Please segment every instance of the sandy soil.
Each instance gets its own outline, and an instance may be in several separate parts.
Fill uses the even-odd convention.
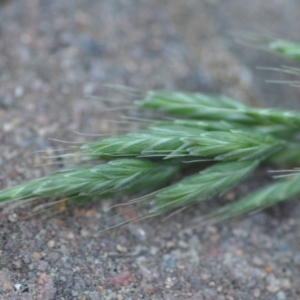
[[[52,139],[81,142],[94,138],[74,133],[106,133],[120,130],[120,126],[109,121],[118,117],[119,112],[105,112],[102,102],[86,96],[93,95],[122,101],[124,97],[104,87],[105,83],[127,85],[142,89],[182,89],[190,91],[217,91],[252,104],[299,108],[299,88],[264,83],[266,79],[283,79],[285,75],[256,70],[255,66],[268,66],[293,65],[289,61],[240,45],[231,37],[231,33],[242,30],[263,32],[299,41],[300,23],[300,4],[298,0],[254,1],[225,0],[149,1],[43,0],[1,1],[0,16],[0,189],[47,174],[71,162],[42,158],[54,154],[54,149],[64,154],[66,144]],[[294,201],[248,217],[242,217],[205,228],[193,228],[188,225],[191,218],[201,213],[203,206],[195,207],[169,219],[160,218],[143,221],[109,231],[102,231],[112,220],[106,218],[121,211],[105,212],[105,208],[123,199],[115,199],[102,203],[95,203],[66,208],[62,205],[53,210],[32,216],[32,206],[25,205],[21,207],[5,206],[0,213],[0,299],[111,299],[166,299],[215,300],[255,299],[294,300],[300,298],[300,217],[300,206]],[[270,180],[265,170],[259,170],[256,174],[240,186],[230,197],[236,198]],[[56,164],[48,167],[47,162]],[[216,202],[207,205],[217,206]],[[137,112],[127,111],[133,115]]]

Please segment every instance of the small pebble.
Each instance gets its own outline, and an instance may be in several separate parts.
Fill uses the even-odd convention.
[[[168,288],[172,287],[174,283],[173,284],[172,278],[168,277],[167,277],[164,283],[166,287],[167,288]]]
[[[124,286],[128,285],[132,280],[131,275],[132,274],[128,271],[121,272],[123,273],[118,274],[111,279],[110,282],[111,285]]]
[[[260,290],[256,288],[256,290],[255,288],[253,294],[255,298],[259,298],[261,294],[261,291]]]
[[[84,229],[83,228],[80,232],[80,234],[82,237],[86,237],[89,236],[89,231],[88,231]]]
[[[118,245],[117,243],[116,248],[117,251],[122,253],[127,252],[127,248],[122,246],[119,244]]]
[[[34,252],[33,255],[32,255],[35,260],[40,260],[41,259],[41,255],[37,252]]]
[[[204,300],[203,295],[202,297],[202,292],[200,291],[196,292],[190,299],[191,300]]]
[[[147,237],[147,235],[145,231],[142,227],[132,223],[128,225],[128,227],[130,234],[136,238],[140,241],[145,241]]]
[[[3,288],[5,292],[9,292],[13,290],[12,284],[9,282],[4,282],[2,285]]]
[[[252,261],[255,266],[263,266],[264,264],[264,262],[260,257],[256,256],[254,257],[253,257]]]
[[[49,240],[51,241],[48,241],[47,245],[49,248],[53,248],[55,245],[55,241],[53,240]]]
[[[166,244],[166,248],[169,249],[176,247],[175,246],[174,242],[172,241],[168,241]]]
[[[280,284],[281,288],[286,289],[291,289],[292,284],[290,280],[287,278],[282,279],[280,280]]]
[[[103,292],[104,291],[104,287],[99,285],[98,287],[97,285],[97,289],[99,292]]]
[[[38,269],[41,271],[45,271],[46,270],[48,266],[48,262],[42,260],[39,262]]]
[[[178,259],[175,257],[168,254],[167,254],[163,256],[163,263],[165,266],[165,268],[171,271],[175,270],[177,267],[178,263]]]
[[[217,293],[212,289],[205,289],[203,293],[203,294],[205,298],[205,299],[209,300],[213,300],[217,297]]]
[[[22,86],[19,86],[15,89],[14,93],[15,97],[19,98],[23,96],[24,92],[24,90]]]
[[[181,240],[178,242],[178,246],[184,249],[187,249],[188,248],[188,244],[185,242]]]
[[[73,297],[75,297],[79,295],[80,294],[76,291],[72,290],[71,293]]]
[[[92,210],[87,210],[85,214],[86,217],[89,218],[94,218],[97,214],[96,210],[90,209]]]
[[[15,288],[18,292],[22,286],[22,284],[18,283],[14,285]]]
[[[21,268],[22,264],[23,263],[19,260],[18,260],[13,263],[16,268],[19,269]]]
[[[285,300],[286,298],[286,296],[284,292],[283,291],[279,291],[276,295],[278,300]]]
[[[13,223],[17,222],[18,221],[18,217],[16,213],[13,213],[8,216],[8,220]]]
[[[73,232],[69,232],[67,235],[67,238],[70,239],[74,239],[75,237],[75,236]]]
[[[278,292],[280,288],[279,285],[280,284],[279,280],[272,274],[267,277],[267,283],[268,283],[266,288],[269,293],[274,294]]]

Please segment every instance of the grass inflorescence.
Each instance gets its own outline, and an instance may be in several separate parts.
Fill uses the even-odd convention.
[[[74,201],[112,197],[118,194],[132,194],[147,191],[146,196],[138,199],[148,200],[150,207],[146,216],[154,216],[173,210],[179,210],[198,202],[222,195],[245,179],[262,163],[269,163],[280,166],[285,164],[294,165],[300,162],[300,144],[299,140],[300,122],[300,112],[251,107],[227,97],[200,93],[149,91],[144,93],[130,89],[130,93],[136,97],[134,104],[139,108],[156,110],[168,116],[168,120],[155,120],[146,122],[147,126],[143,130],[117,135],[86,143],[79,147],[77,153],[89,165],[80,165],[71,169],[62,170],[48,176],[0,192],[0,202],[40,198],[65,197]],[[293,172],[290,179],[276,179],[273,183],[242,198],[200,217],[197,222],[216,222],[224,219],[264,208],[300,195],[300,174]],[[286,41],[265,39],[260,41],[260,46],[295,60],[300,59],[300,45]],[[189,175],[179,180],[177,175],[190,168]],[[204,162],[205,168],[199,172],[194,166]]]

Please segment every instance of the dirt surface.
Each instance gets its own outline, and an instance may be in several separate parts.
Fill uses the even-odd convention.
[[[162,88],[195,91],[218,91],[246,102],[263,105],[299,108],[299,89],[283,85],[266,84],[265,79],[286,78],[282,75],[259,70],[255,66],[278,66],[292,63],[280,58],[237,44],[229,33],[243,30],[270,33],[299,41],[300,23],[300,4],[298,0],[247,1],[233,0],[189,0],[185,1],[165,0],[146,1],[80,0],[17,0],[0,2],[0,187],[5,188],[46,174],[71,162],[59,161],[53,158],[48,161],[41,157],[65,151],[66,144],[51,139],[79,142],[93,139],[93,137],[75,134],[74,131],[92,134],[113,132],[121,128],[110,119],[117,119],[119,112],[106,112],[101,101],[85,96],[93,95],[122,101],[123,96],[104,88],[105,83],[127,85],[142,89]],[[113,224],[108,217],[123,210],[105,211],[106,207],[126,199],[115,199],[107,202],[88,204],[78,207],[65,208],[62,204],[55,210],[27,218],[32,212],[31,205],[13,209],[13,205],[5,206],[0,213],[0,299],[97,299],[124,300],[131,299],[202,300],[269,299],[280,300],[300,298],[300,208],[296,200],[251,216],[238,218],[205,228],[194,228],[188,225],[190,220],[202,212],[203,206],[198,206],[167,219],[161,218],[146,220],[104,232],[104,228]],[[265,170],[260,170],[226,198],[234,199],[270,180]],[[47,162],[57,164],[48,167]],[[125,213],[119,221],[127,218]]]

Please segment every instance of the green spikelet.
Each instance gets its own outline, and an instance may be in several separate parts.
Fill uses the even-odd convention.
[[[179,129],[175,128],[154,127],[147,131],[127,134],[89,143],[82,147],[83,154],[88,156],[101,158],[126,157],[153,157],[172,158],[186,156],[198,157],[200,159],[225,160],[223,161],[262,159],[280,150],[285,146],[285,142],[272,137],[271,135],[257,133],[249,131],[233,130],[225,132],[221,131],[203,131],[188,127],[183,127]]]
[[[143,160],[125,159],[120,160],[116,160],[103,164],[86,167],[80,167],[59,171],[46,177],[5,190],[0,192],[0,202],[6,202],[12,200],[20,200],[34,198],[44,198],[60,196],[65,196],[71,198],[83,196],[89,198],[96,196],[108,194],[114,194],[124,190],[135,190],[141,187],[155,187],[159,186],[167,181],[178,172],[178,166],[162,165]]]
[[[244,125],[270,125],[272,124],[283,125],[295,129],[300,129],[300,113],[296,111],[288,111],[276,109],[270,109],[252,108],[231,99],[223,97],[219,98],[211,95],[197,94],[192,94],[180,92],[170,93],[158,91],[149,91],[144,100],[137,101],[137,104],[142,107],[149,108],[153,108],[161,111],[167,113],[185,118],[204,120],[214,120],[240,123]]]
[[[149,214],[159,214],[176,208],[188,206],[199,201],[205,200],[231,189],[232,188],[251,173],[259,165],[259,161],[247,161],[245,162],[239,162],[219,163],[202,171],[198,174],[189,176],[178,183],[171,186],[156,194],[155,198],[152,202],[153,207]]]
[[[253,211],[260,210],[278,203],[292,198],[300,195],[300,175],[296,175],[292,179],[288,178],[277,182],[248,195],[241,199],[216,210],[209,214],[193,221],[196,223],[214,223],[226,219]]]

